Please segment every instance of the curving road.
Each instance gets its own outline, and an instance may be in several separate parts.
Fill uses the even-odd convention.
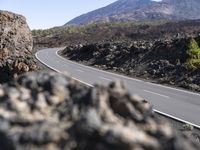
[[[128,89],[131,93],[135,93],[141,96],[146,99],[154,105],[155,111],[162,114],[180,121],[191,124],[196,127],[200,129],[200,94],[191,92],[184,90],[173,88],[152,83],[116,74],[100,70],[90,67],[79,64],[66,59],[58,55],[57,52],[64,48],[53,48],[49,49],[45,49],[37,52],[35,55],[38,60],[45,65],[54,70],[61,73],[66,72],[70,73],[71,76],[77,80],[91,86],[95,83],[107,84],[111,81],[116,80],[122,80],[125,84]]]

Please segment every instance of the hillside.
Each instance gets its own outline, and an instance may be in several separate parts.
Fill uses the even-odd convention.
[[[94,24],[79,26],[74,26],[59,28],[55,28],[44,30],[34,30],[32,31],[34,42],[34,49],[39,49],[45,47],[56,47],[69,45],[84,44],[102,42],[104,43],[105,41],[109,42],[116,41],[127,41],[131,42],[136,41],[145,41],[168,40],[176,38],[194,37],[199,35],[200,29],[200,19],[195,21],[188,21],[172,22],[156,21],[146,22],[124,23],[102,23]]]
[[[73,19],[64,25],[64,26],[73,25],[77,25],[94,23],[99,22],[123,22],[132,21],[153,20],[183,20],[200,19],[200,15],[199,11],[200,7],[200,3],[199,0],[163,0],[162,2],[158,2],[149,0],[119,0],[107,6],[93,11],[86,14],[84,14]]]

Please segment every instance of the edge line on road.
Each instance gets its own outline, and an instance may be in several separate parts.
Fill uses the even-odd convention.
[[[44,62],[38,57],[38,53],[35,54],[36,59],[40,61],[41,63],[45,65],[49,68],[55,71],[56,72],[63,74],[64,73],[52,67]],[[93,85],[89,84],[74,77],[71,77],[71,78],[80,82],[88,86],[93,87],[95,87]]]
[[[153,108],[154,112],[155,112],[159,114],[167,117],[180,122],[187,124],[189,124],[198,129],[200,129],[200,126],[192,123],[188,121],[178,118],[166,113],[164,113],[158,110],[154,109]]]

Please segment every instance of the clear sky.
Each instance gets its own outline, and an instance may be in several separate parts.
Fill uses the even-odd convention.
[[[60,26],[64,24],[75,17],[87,12],[88,12],[107,5],[117,0],[0,0],[0,10],[6,10],[21,14],[26,17],[28,23],[31,29],[39,29],[50,28],[56,26]]]

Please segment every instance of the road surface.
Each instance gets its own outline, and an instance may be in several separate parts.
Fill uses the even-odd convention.
[[[91,86],[95,83],[99,83],[107,85],[110,82],[114,80],[122,80],[125,84],[129,91],[133,94],[137,94],[149,101],[154,107],[155,111],[162,114],[173,118],[183,122],[191,124],[196,127],[200,129],[200,94],[191,92],[185,90],[173,88],[152,83],[120,75],[100,70],[90,67],[79,64],[66,59],[58,55],[57,52],[62,48],[52,48],[50,49],[45,49],[37,52],[35,56],[41,62],[50,68],[58,72],[67,72],[74,78],[90,86]]]

